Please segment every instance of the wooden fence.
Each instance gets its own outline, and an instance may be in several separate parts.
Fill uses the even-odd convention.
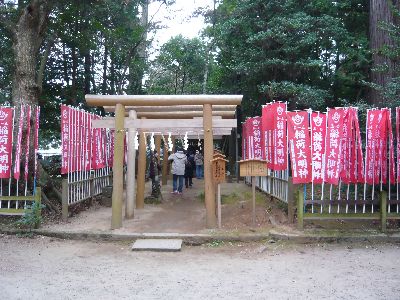
[[[41,204],[41,187],[36,187],[34,194],[29,196],[0,196],[0,215],[23,215],[30,206],[34,203]]]
[[[297,185],[293,186],[291,179],[288,175],[288,171],[274,171],[268,170],[268,176],[256,177],[256,187],[267,194],[283,202],[288,204],[289,218],[290,223],[294,220],[294,209],[297,209],[297,224],[299,229],[304,229],[304,221],[323,220],[374,220],[379,221],[382,231],[386,231],[386,225],[388,220],[400,219],[400,197],[398,189],[391,189],[378,186],[375,187],[362,184],[356,184],[346,185],[340,184],[337,186],[325,184],[318,184]],[[246,183],[251,184],[251,177],[245,177]]]

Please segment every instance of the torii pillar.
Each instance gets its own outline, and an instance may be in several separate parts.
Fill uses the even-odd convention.
[[[215,228],[217,225],[217,220],[215,212],[215,191],[212,176],[211,160],[213,159],[213,139],[212,116],[212,104],[203,104],[203,118],[204,140],[204,183],[205,193],[206,219],[206,226],[209,228]]]
[[[125,109],[124,105],[120,104],[116,104],[115,111],[115,138],[114,145],[113,168],[113,181],[112,204],[112,213],[111,228],[113,229],[122,228],[122,213],[123,191],[123,169],[124,147],[124,142],[125,130],[124,125]]]

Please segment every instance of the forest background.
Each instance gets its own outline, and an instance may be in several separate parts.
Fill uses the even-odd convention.
[[[398,65],[400,55],[399,0],[342,0],[338,1],[318,0],[215,0],[212,8],[198,8],[195,14],[204,16],[207,26],[197,38],[188,38],[178,35],[163,44],[155,57],[148,59],[149,33],[161,29],[149,14],[149,0],[53,0],[0,0],[0,104],[18,105],[23,103],[40,105],[42,109],[40,137],[41,148],[56,146],[60,137],[60,103],[86,108],[84,94],[243,94],[244,98],[238,114],[239,121],[248,116],[260,115],[262,105],[273,100],[288,101],[289,110],[310,108],[325,111],[326,107],[352,105],[364,108],[371,106],[383,106],[394,107],[400,105],[400,81]],[[175,2],[168,0],[153,0],[161,10]]]

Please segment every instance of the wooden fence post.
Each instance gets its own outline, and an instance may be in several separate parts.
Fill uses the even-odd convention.
[[[288,194],[287,199],[288,203],[288,220],[290,224],[294,223],[294,213],[296,205],[295,206],[296,200],[296,194],[295,196],[296,191],[294,187],[292,177],[288,177]]]
[[[41,213],[41,187],[36,187],[35,196],[35,202],[38,206],[39,204],[40,209],[38,211],[39,217]]]
[[[380,194],[380,206],[381,224],[381,230],[382,232],[386,232],[387,214],[387,192],[385,191],[381,191]]]
[[[304,212],[304,193],[303,189],[299,188],[298,190],[297,207],[297,218],[298,228],[299,230],[303,230],[304,226],[304,218],[303,220]]]
[[[62,182],[62,220],[65,221],[67,220],[68,216],[68,183],[67,179],[63,179]]]
[[[92,173],[89,178],[89,182],[90,198],[91,199],[90,202],[91,202],[90,205],[93,205],[93,199],[95,194],[94,189],[94,177]]]

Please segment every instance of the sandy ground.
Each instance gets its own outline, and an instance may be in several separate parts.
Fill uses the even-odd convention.
[[[0,277],[1,299],[200,299],[399,299],[400,287],[399,281],[400,262],[399,247],[395,245],[350,244],[305,246],[276,243],[207,245],[199,247],[184,247],[182,251],[177,253],[135,252],[130,251],[130,245],[118,243],[98,243],[78,241],[66,241],[41,237],[31,239],[0,235]]]
[[[205,208],[204,201],[198,196],[204,192],[204,180],[193,179],[194,183],[193,188],[184,189],[182,196],[171,194],[172,188],[171,184],[162,187],[162,204],[146,204],[144,209],[135,210],[134,220],[123,220],[123,228],[114,231],[116,232],[157,233],[198,233],[207,232],[205,225]],[[221,187],[221,195],[235,197],[228,203],[222,205],[222,230],[233,231],[266,230],[271,228],[270,216],[273,216],[273,223],[284,224],[287,220],[285,213],[278,207],[277,203],[272,203],[265,194],[257,192],[256,219],[256,226],[252,227],[252,198],[251,187],[241,183],[223,183]],[[51,222],[44,224],[43,228],[52,230],[75,231],[110,231],[111,219],[111,208],[96,205],[86,210],[74,215],[65,222]],[[151,190],[150,182],[146,183],[146,191],[148,196]]]

